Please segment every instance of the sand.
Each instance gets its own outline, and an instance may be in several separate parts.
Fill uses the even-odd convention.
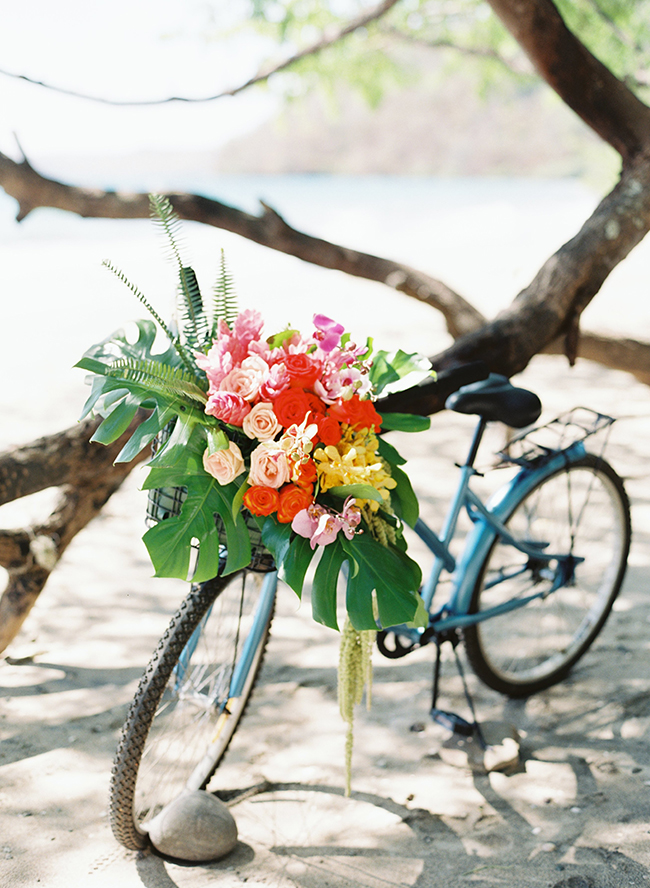
[[[650,864],[650,701],[649,640],[650,426],[648,390],[624,375],[581,363],[571,372],[560,358],[538,358],[522,379],[542,396],[548,416],[581,402],[618,415],[607,455],[625,478],[633,507],[634,539],[626,582],[605,630],[566,682],[526,701],[511,702],[469,678],[480,719],[512,725],[521,737],[521,762],[512,774],[478,774],[450,763],[445,748],[447,734],[428,720],[432,652],[426,649],[397,663],[376,656],[372,712],[358,711],[352,798],[342,797],[344,730],[336,705],[337,636],[311,621],[308,599],[300,606],[291,590],[282,587],[265,665],[248,712],[213,787],[239,790],[266,782],[266,789],[231,808],[239,826],[239,843],[232,856],[213,864],[188,866],[124,850],[114,841],[107,822],[107,794],[111,763],[125,714],[143,667],[183,593],[175,582],[154,580],[140,539],[144,506],[137,470],[101,514],[72,544],[0,667],[0,886],[10,888],[142,888],[256,885],[343,888],[441,888],[445,886],[551,886],[555,888],[601,888],[649,884]],[[427,517],[435,525],[472,423],[448,412],[435,417],[431,433],[400,441]],[[42,395],[43,416],[35,418],[22,393],[4,391],[12,422],[2,426],[3,444],[17,443],[72,422],[84,395],[79,374],[57,389],[38,353],[26,390]],[[85,347],[96,318],[85,318],[62,338],[65,363],[53,352],[47,357],[55,380],[71,362],[66,356]],[[461,688],[451,662],[444,663],[444,703],[465,714]],[[379,288],[369,292],[387,330],[397,295],[380,304]],[[423,308],[416,306],[403,322],[415,330]],[[9,343],[16,357],[29,343]],[[44,501],[20,506],[38,513]],[[118,313],[124,306],[110,306],[102,314]],[[50,311],[41,300],[46,329]]]

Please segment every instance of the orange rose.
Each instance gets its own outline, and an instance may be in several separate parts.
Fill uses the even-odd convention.
[[[257,485],[249,488],[244,495],[243,500],[244,505],[252,514],[260,516],[268,516],[277,510],[280,504],[280,497],[276,489]]]
[[[313,496],[305,490],[293,484],[288,484],[281,489],[279,496],[279,506],[277,510],[277,518],[280,523],[291,523],[297,514],[310,506],[313,501]]]

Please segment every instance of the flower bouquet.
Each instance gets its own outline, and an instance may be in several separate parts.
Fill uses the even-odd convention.
[[[367,630],[413,622],[424,624],[427,618],[418,591],[422,575],[418,566],[407,554],[402,525],[416,523],[418,504],[396,449],[379,434],[392,429],[415,431],[428,427],[428,418],[376,412],[375,400],[383,392],[431,374],[429,362],[417,355],[373,351],[372,341],[357,346],[339,324],[318,313],[308,334],[289,328],[273,335],[264,335],[262,316],[255,310],[237,311],[231,281],[223,263],[209,312],[205,307],[194,271],[181,260],[176,229],[178,222],[167,199],[152,195],[152,214],[165,231],[179,275],[178,322],[167,327],[137,288],[107,262],[108,267],[129,286],[155,319],[136,321],[133,336],[122,329],[87,351],[78,366],[92,373],[92,391],[82,415],[95,412],[104,417],[92,439],[106,445],[125,433],[140,407],[149,411],[117,458],[129,462],[154,438],[158,442],[144,486],[148,489],[177,488],[183,492],[180,513],[158,522],[143,535],[157,575],[199,582],[248,567],[251,561],[250,527],[259,532],[283,578],[300,596],[308,567],[317,558],[312,587],[312,607],[315,620],[337,629],[337,582],[343,566],[347,565],[346,609],[354,630]],[[164,351],[154,351],[158,324],[168,340]]]

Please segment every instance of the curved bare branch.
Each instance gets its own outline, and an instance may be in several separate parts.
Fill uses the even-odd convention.
[[[317,55],[329,47],[339,42],[360,28],[365,27],[384,16],[400,0],[385,0],[377,5],[366,10],[341,27],[328,29],[315,41],[306,47],[275,64],[263,68],[242,84],[205,97],[189,97],[173,96],[155,100],[114,100],[60,87],[20,74],[0,69],[0,75],[23,81],[62,94],[77,98],[113,106],[153,106],[174,103],[205,103],[215,101],[222,98],[235,96],[249,88],[266,82],[275,74],[287,69],[305,58]]]

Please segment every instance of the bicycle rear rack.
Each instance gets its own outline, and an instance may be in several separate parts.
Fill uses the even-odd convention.
[[[502,461],[495,468],[510,465],[529,466],[600,432],[607,432],[616,420],[612,417],[585,407],[576,407],[547,423],[533,427],[512,437],[504,448],[496,454]],[[601,448],[601,455],[607,445],[608,433]]]

